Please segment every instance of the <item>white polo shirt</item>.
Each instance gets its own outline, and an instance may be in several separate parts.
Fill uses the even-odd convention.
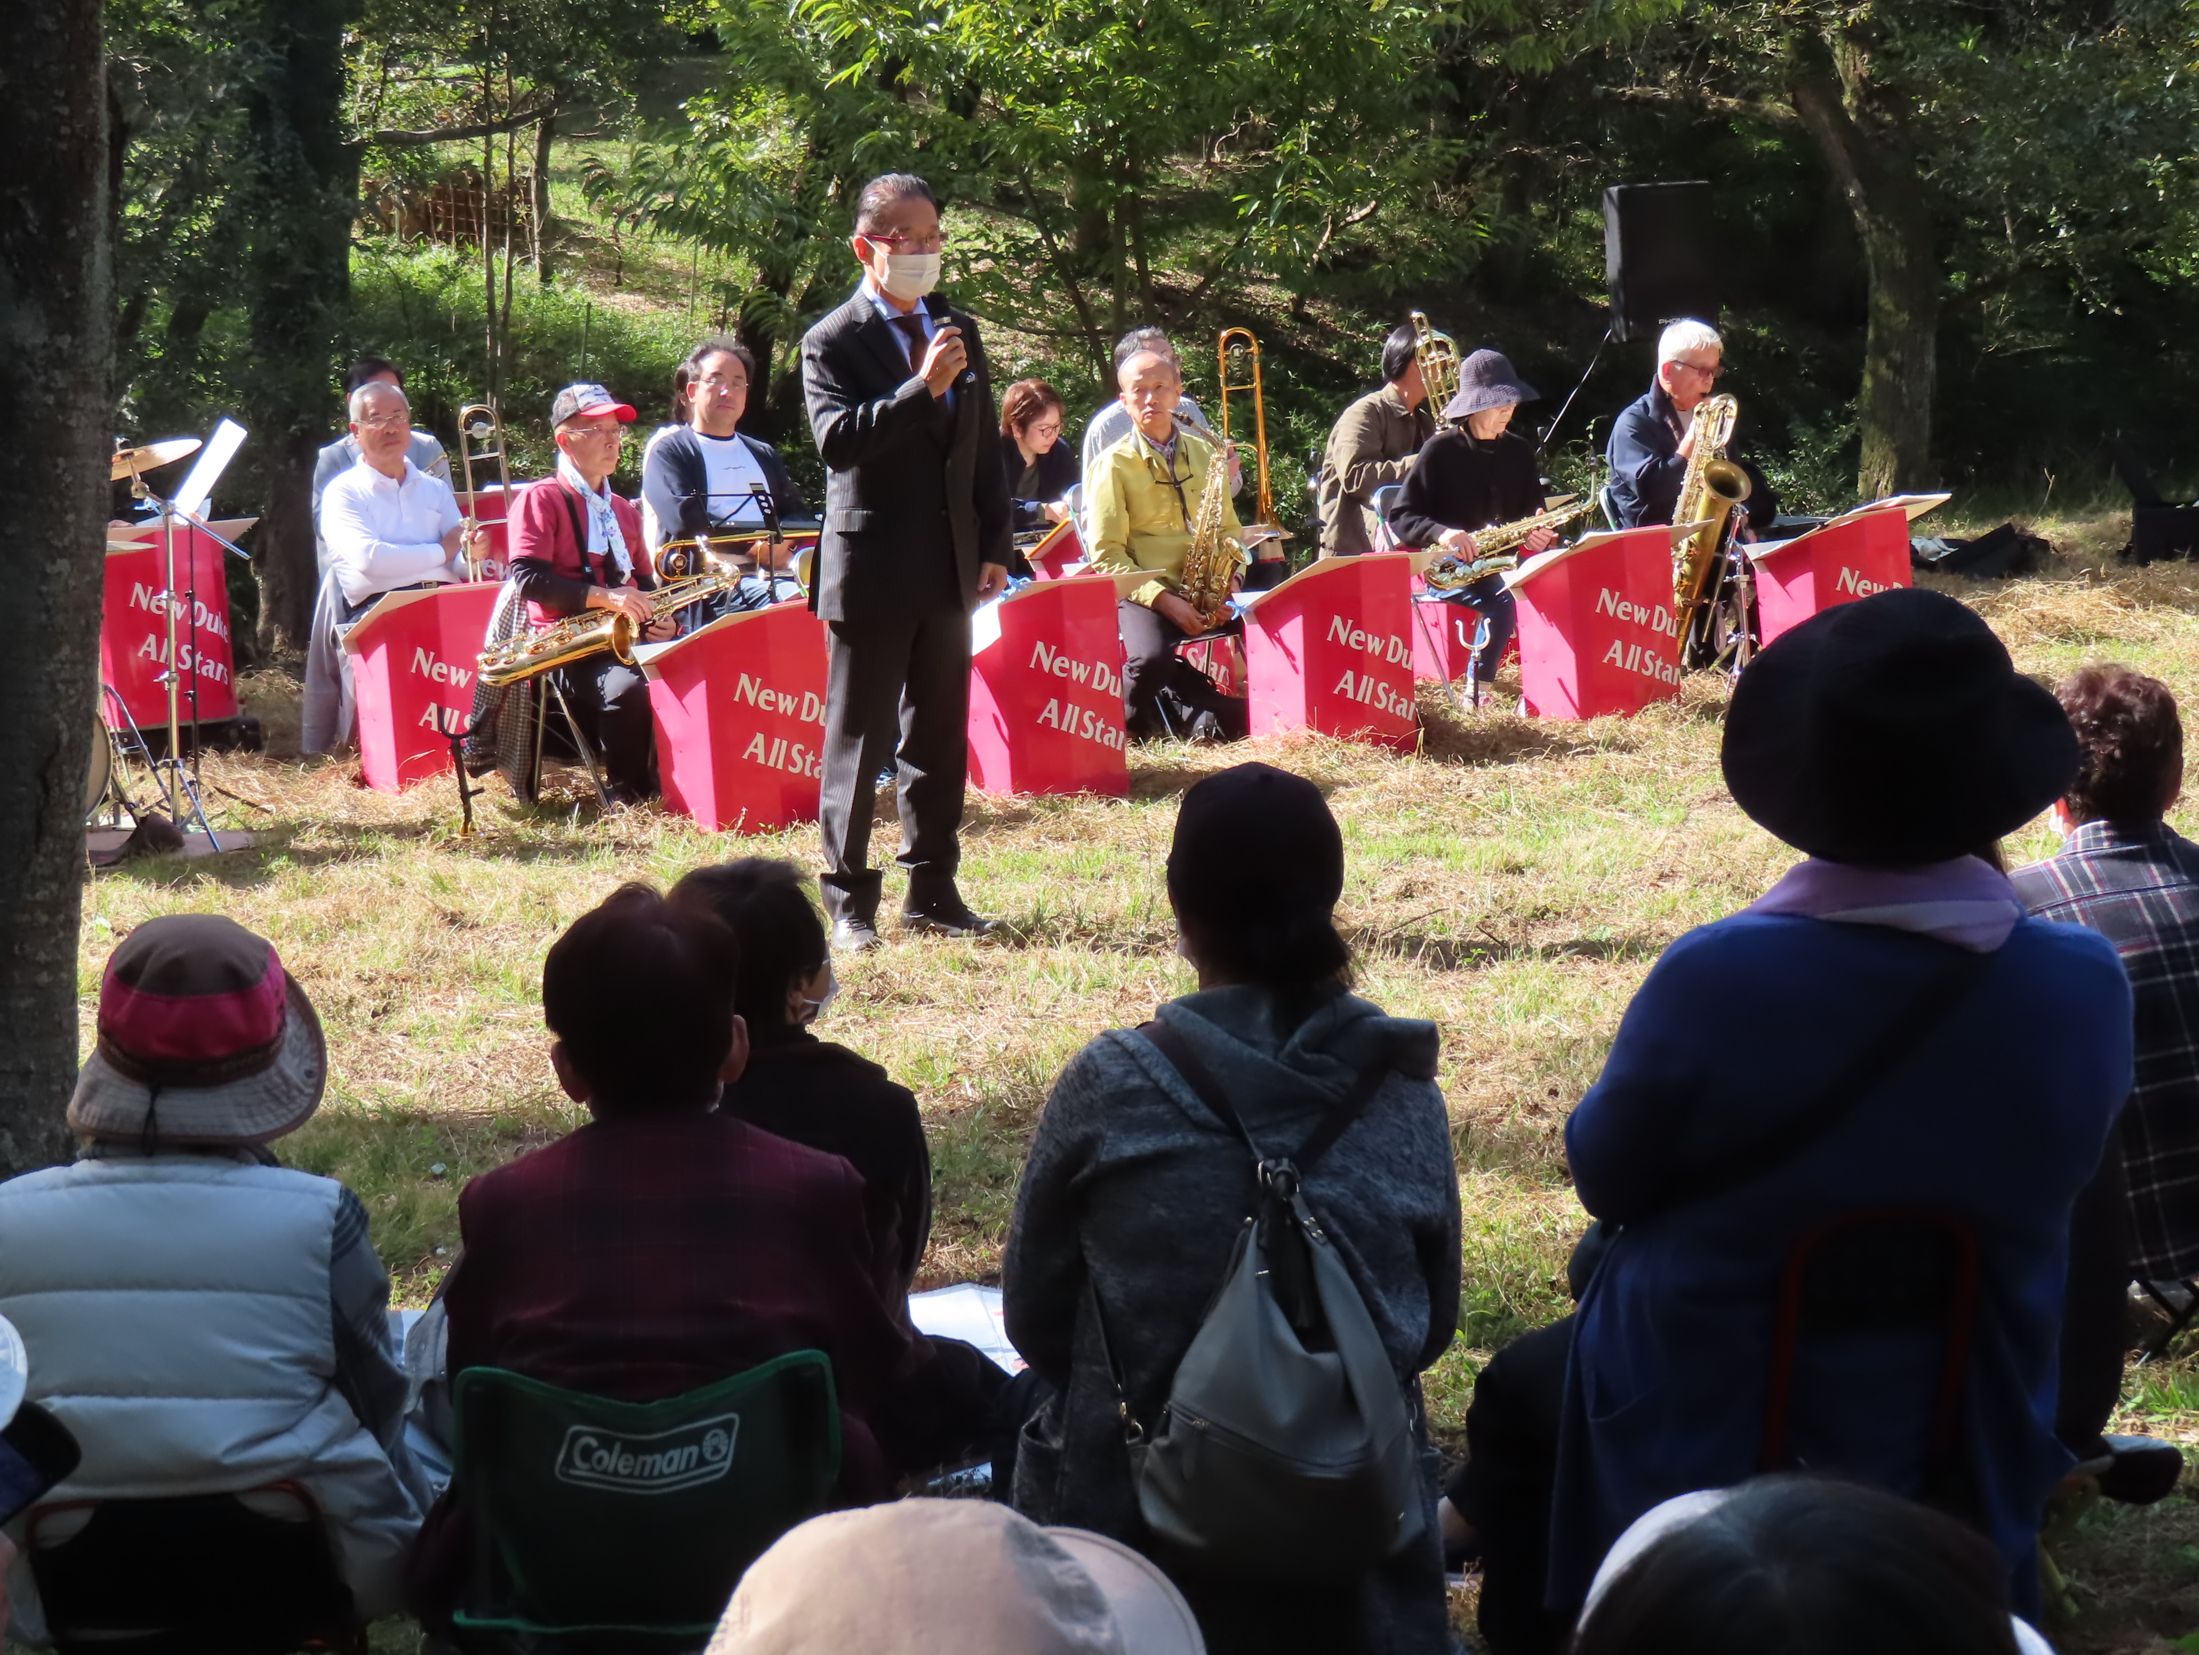
[[[421,472],[408,457],[401,478],[390,478],[362,460],[330,482],[321,499],[319,528],[345,601],[356,606],[394,589],[430,582],[454,582],[464,578],[462,554],[446,554],[442,539],[463,520],[448,482]]]

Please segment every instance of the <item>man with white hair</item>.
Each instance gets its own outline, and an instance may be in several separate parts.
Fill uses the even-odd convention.
[[[1621,528],[1670,523],[1693,450],[1693,413],[1712,394],[1722,367],[1722,341],[1717,331],[1701,320],[1685,319],[1671,323],[1660,336],[1656,374],[1651,389],[1621,412],[1614,423],[1607,453],[1613,508]],[[1777,501],[1760,470],[1729,450],[1725,456],[1747,472],[1753,489],[1744,507],[1743,539],[1769,527],[1777,514]]]
[[[320,503],[320,529],[340,599],[336,616],[339,626],[354,622],[372,602],[391,591],[464,580],[463,542],[470,530],[447,481],[421,471],[409,455],[413,439],[409,405],[401,388],[380,379],[354,389],[349,400],[350,431],[359,448],[359,461],[328,484]]]

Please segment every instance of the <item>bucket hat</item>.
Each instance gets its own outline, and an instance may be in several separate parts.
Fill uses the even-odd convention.
[[[263,1143],[295,1130],[316,1111],[325,1088],[327,1061],[322,1029],[312,1005],[266,940],[219,915],[156,917],[133,930],[109,959],[100,989],[96,1048],[81,1070],[68,1111],[69,1126],[80,1137],[157,1145],[249,1145]]]
[[[1876,866],[1917,866],[1970,853],[2024,824],[2066,792],[2079,766],[2077,740],[2055,696],[2017,671],[2006,649],[1981,617],[1951,596],[1902,587],[1822,612],[1777,639],[1747,666],[1734,690],[1724,729],[1720,761],[1727,784],[1742,812],[1780,839],[1820,859]]]
[[[1503,406],[1538,400],[1541,394],[1520,379],[1505,355],[1492,349],[1478,349],[1464,358],[1459,369],[1459,390],[1441,411],[1447,420],[1460,420],[1471,414]]]

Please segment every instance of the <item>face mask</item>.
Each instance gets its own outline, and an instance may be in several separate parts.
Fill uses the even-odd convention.
[[[931,293],[937,286],[941,275],[942,255],[936,251],[928,253],[890,254],[887,260],[888,272],[880,285],[888,295],[903,302],[913,302]]]
[[[828,958],[826,965],[826,985],[823,994],[817,998],[801,997],[800,1003],[806,1010],[801,1023],[805,1026],[818,1020],[836,997],[839,991],[836,975]]]

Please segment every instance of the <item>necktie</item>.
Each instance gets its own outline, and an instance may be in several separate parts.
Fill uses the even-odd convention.
[[[892,324],[903,336],[913,373],[921,374],[927,342],[922,315],[911,313],[892,317]]]

